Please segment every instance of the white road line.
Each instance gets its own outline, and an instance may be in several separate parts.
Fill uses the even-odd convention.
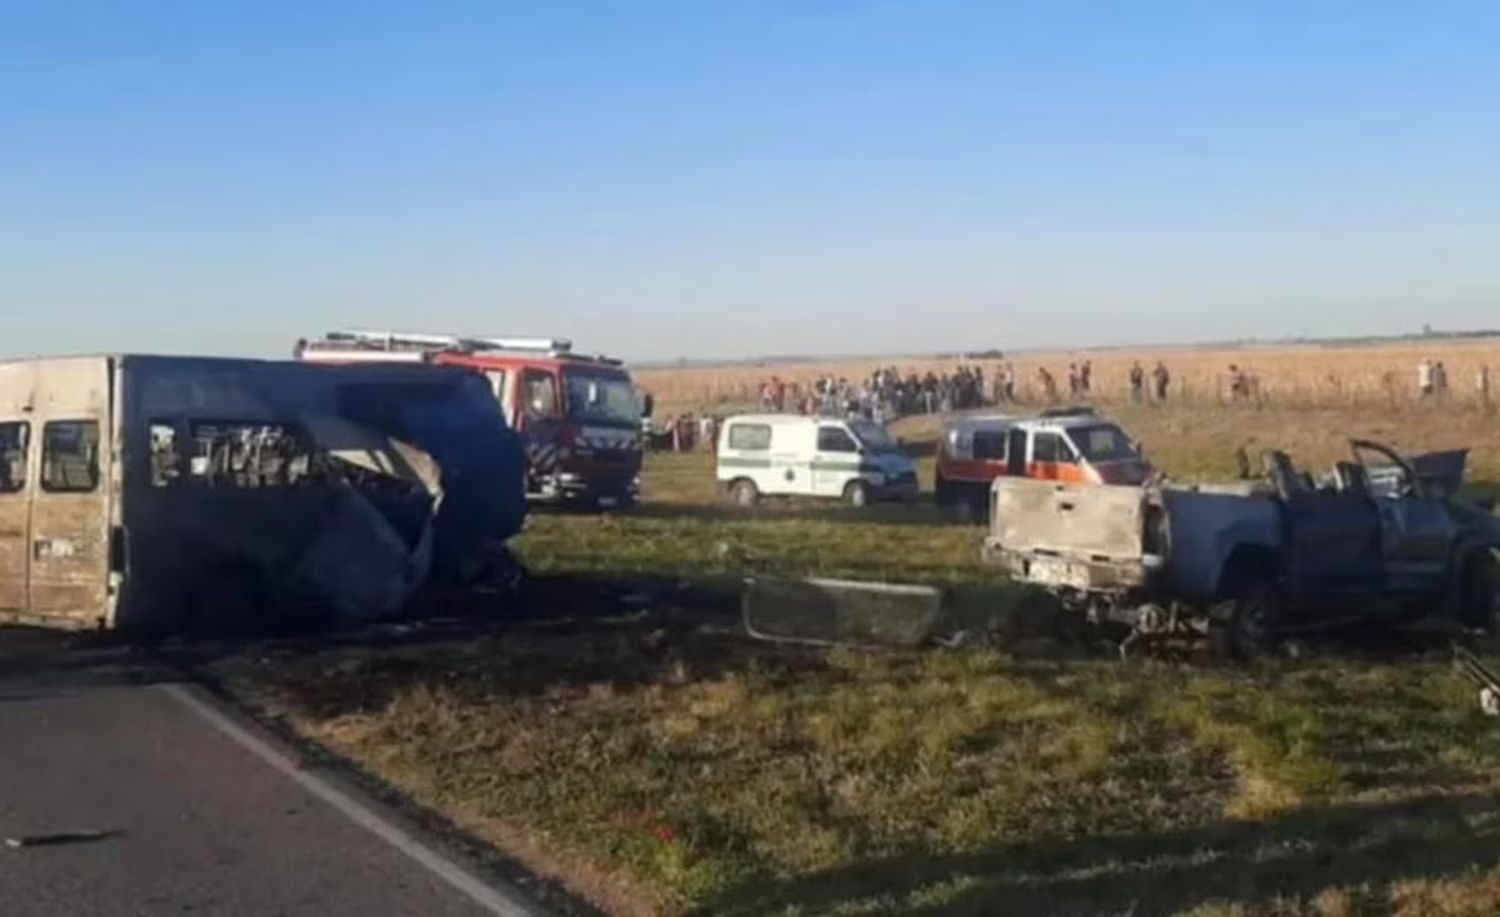
[[[297,765],[294,761],[195,694],[194,690],[179,684],[161,684],[159,688],[276,770],[336,809],[348,819],[384,840],[489,912],[500,917],[545,917],[545,913],[471,873],[377,813],[340,788]]]

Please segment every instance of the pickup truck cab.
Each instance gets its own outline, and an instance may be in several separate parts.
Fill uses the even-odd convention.
[[[1486,506],[1459,497],[1464,452],[1433,453],[1409,460],[1377,442],[1353,441],[1354,461],[1341,461],[1320,481],[1297,469],[1282,451],[1264,454],[1265,479],[1215,487],[1086,485],[1006,478],[995,481],[993,518],[984,553],[1019,579],[1047,589],[1094,620],[1127,623],[1139,634],[1201,623],[1233,655],[1248,656],[1268,648],[1283,634],[1373,617],[1398,620],[1442,612],[1471,627],[1493,628],[1500,623],[1500,571],[1493,552],[1500,548],[1500,523]]]
[[[983,518],[989,510],[991,485],[999,477],[1020,477],[1083,484],[1143,484],[1154,470],[1135,441],[1116,424],[1101,417],[1089,408],[1067,408],[1044,412],[1032,418],[999,414],[967,415],[952,418],[946,423],[939,440],[934,476],[935,500],[967,517]]]
[[[915,500],[919,488],[911,459],[880,425],[867,420],[780,414],[730,416],[723,425],[718,443],[716,478],[737,505],[754,505],[765,495],[834,498],[858,507],[877,500]]]

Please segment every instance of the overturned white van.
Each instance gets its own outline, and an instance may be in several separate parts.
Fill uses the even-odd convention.
[[[288,362],[145,356],[99,356],[0,362],[0,620],[66,628],[108,628],[145,633],[256,624],[271,616],[331,615],[340,620],[380,617],[400,608],[436,567],[458,568],[466,553],[515,534],[524,519],[524,458],[483,378],[462,369],[397,366],[330,367]]]

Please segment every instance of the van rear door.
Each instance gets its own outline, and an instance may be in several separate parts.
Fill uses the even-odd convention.
[[[26,612],[29,573],[30,517],[29,495],[36,475],[36,460],[33,454],[34,425],[31,413],[34,387],[35,365],[31,363],[0,364],[0,615],[18,615]]]
[[[110,412],[110,361],[102,357],[38,362],[35,367],[32,452],[38,459],[32,492],[28,597],[31,614],[64,626],[88,627],[106,624],[110,544],[108,512],[112,463]]]

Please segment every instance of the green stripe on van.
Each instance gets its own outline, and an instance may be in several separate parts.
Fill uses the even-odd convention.
[[[723,468],[772,468],[772,461],[768,458],[720,457],[717,464]]]

